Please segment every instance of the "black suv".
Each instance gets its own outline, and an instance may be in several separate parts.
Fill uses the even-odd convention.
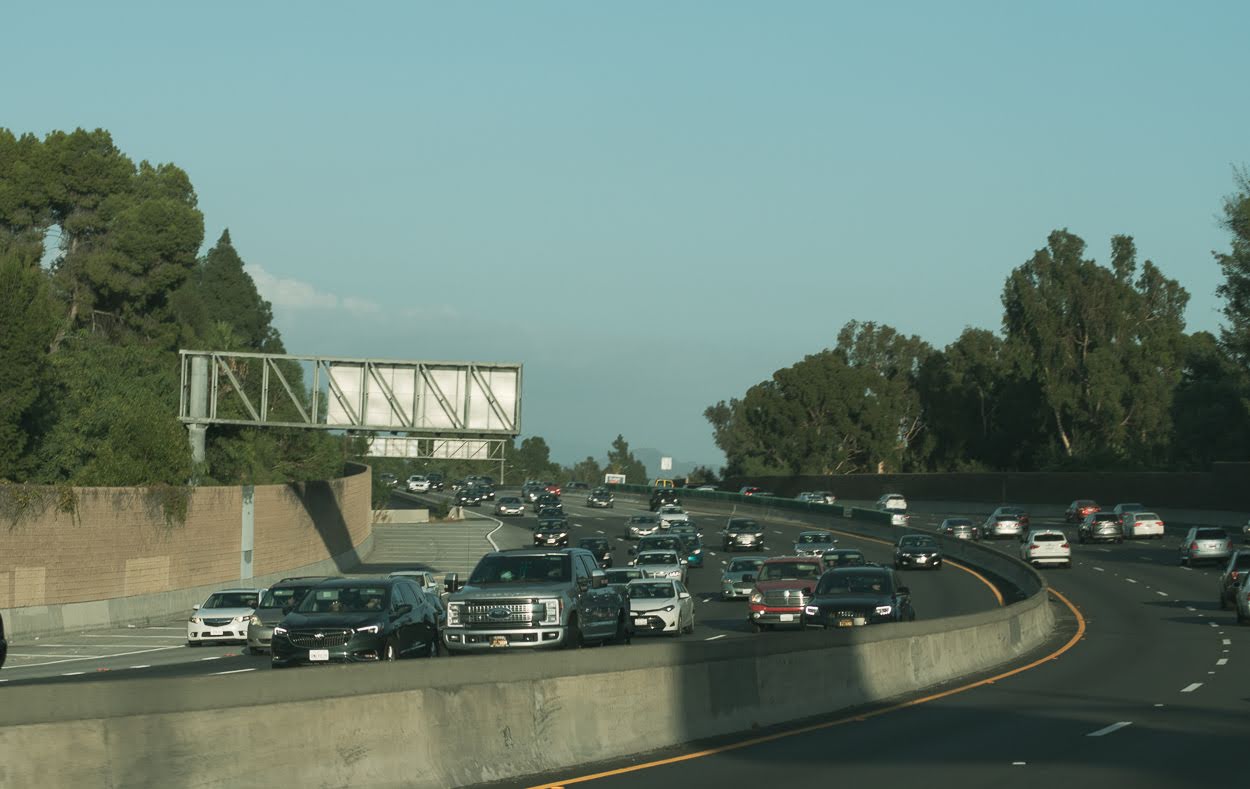
[[[533,500],[533,507],[535,512],[539,512],[546,508],[553,508],[563,512],[563,503],[558,495],[551,493],[543,493]]]
[[[599,566],[604,569],[613,567],[613,554],[611,543],[605,538],[597,537],[599,538],[584,538],[579,540],[577,547],[588,550],[594,554]]]
[[[458,506],[479,506],[485,497],[484,492],[479,488],[475,486],[464,486],[457,490],[454,500],[454,504]]]
[[[942,556],[941,549],[936,539],[927,535],[910,534],[900,537],[895,547],[894,554],[894,569],[911,568],[918,568],[940,570],[942,563]]]
[[[569,529],[566,519],[545,519],[539,521],[538,525],[533,534],[533,545],[539,547],[569,547]]]
[[[804,608],[803,623],[806,627],[829,628],[843,628],[888,622],[911,621],[915,619],[908,588],[899,584],[893,570],[878,566],[865,565],[858,567],[842,567],[826,571],[818,581],[812,597]]]
[[[416,583],[406,578],[369,579],[335,578],[315,585],[273,631],[270,649],[274,668],[305,663],[391,661],[399,658],[437,655],[440,637],[438,624],[440,612]]]
[[[430,472],[425,475],[427,480],[429,483],[431,491],[443,491],[445,488],[445,478],[443,474],[439,472]]]
[[[674,489],[670,488],[658,488],[653,491],[650,498],[649,507],[652,512],[657,511],[661,506],[668,505],[680,505],[680,498]]]

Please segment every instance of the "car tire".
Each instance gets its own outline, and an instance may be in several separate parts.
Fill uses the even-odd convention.
[[[1189,559],[1184,556],[1180,556],[1180,566],[1189,566],[1190,564]]]
[[[190,648],[194,648],[199,647],[203,645],[203,641],[197,641],[187,640],[186,645]]]
[[[1219,606],[1221,610],[1227,610],[1228,606],[1228,602],[1226,598],[1221,594],[1219,601]]]
[[[754,621],[750,621],[749,624],[752,633],[759,633],[763,631],[763,626],[759,623]]]

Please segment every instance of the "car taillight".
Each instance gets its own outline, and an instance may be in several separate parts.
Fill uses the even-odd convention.
[[[1030,551],[1037,550],[1039,546],[1036,544],[1030,544],[1029,549]]]
[[[1198,550],[1198,546],[1197,542],[1193,542],[1190,546],[1190,550],[1191,552],[1195,552]]]
[[[1064,542],[1060,547],[1064,549],[1068,549],[1071,547],[1070,546],[1068,542]]]
[[[1235,582],[1239,578],[1239,574],[1240,574],[1238,570],[1233,570],[1231,574],[1231,579]]]
[[[1227,542],[1226,547],[1226,549],[1230,551],[1233,549],[1233,544],[1231,540],[1231,539]]]

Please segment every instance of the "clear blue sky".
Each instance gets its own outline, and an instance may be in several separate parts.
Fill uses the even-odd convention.
[[[615,434],[687,461],[722,462],[701,411],[832,342],[849,319],[883,321],[941,347],[970,325],[999,329],[1003,279],[1059,226],[1080,234],[1103,261],[1112,233],[1134,234],[1140,251],[1190,290],[1189,328],[1214,330],[1219,324],[1218,269],[1209,252],[1229,245],[1216,220],[1235,166],[1249,161],[1250,4],[1124,2],[768,3],[715,1],[671,3],[22,3],[7,8],[0,124],[19,132],[104,127],[135,160],[172,161],[188,171],[198,192],[210,243],[226,228],[269,299],[291,352],[525,363],[524,429],[547,438],[558,461],[603,454]]]

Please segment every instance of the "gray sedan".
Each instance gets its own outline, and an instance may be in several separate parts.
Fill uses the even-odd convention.
[[[749,597],[754,588],[757,571],[767,557],[763,556],[746,556],[733,559],[722,573],[721,582],[721,599],[726,600]]]

